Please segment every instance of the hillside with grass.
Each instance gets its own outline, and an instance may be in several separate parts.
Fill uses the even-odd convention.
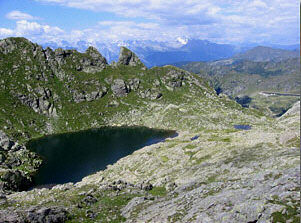
[[[284,221],[299,222],[300,207],[299,174],[300,112],[298,103],[279,119],[274,119],[255,109],[243,107],[224,94],[217,94],[204,77],[173,66],[155,67],[148,70],[134,52],[122,47],[118,61],[111,64],[94,48],[90,46],[83,54],[73,50],[43,48],[23,38],[7,38],[0,41],[0,191],[0,222],[199,222],[206,218],[210,222],[227,222]],[[48,135],[102,127],[104,126],[144,126],[152,128],[175,130],[179,136],[143,148],[107,167],[106,169],[86,177],[79,182],[63,184],[50,188],[27,190],[32,184],[32,177],[38,171],[43,159],[26,148],[26,144],[29,140]],[[233,125],[247,125],[253,127],[248,131],[235,129]]]

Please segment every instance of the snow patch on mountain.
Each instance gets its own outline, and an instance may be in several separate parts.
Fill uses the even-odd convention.
[[[188,43],[188,39],[186,38],[179,37],[178,36],[177,41],[184,45],[186,45]]]

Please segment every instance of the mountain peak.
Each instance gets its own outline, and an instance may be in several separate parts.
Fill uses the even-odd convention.
[[[121,45],[120,50],[118,62],[117,64],[122,65],[137,66],[141,66],[145,67],[145,66],[140,60],[137,55],[127,48]]]
[[[94,47],[93,46],[89,46],[85,52],[85,53],[93,58],[93,59],[98,61],[102,63],[103,64],[107,64],[107,62],[106,58],[102,56],[98,50]]]

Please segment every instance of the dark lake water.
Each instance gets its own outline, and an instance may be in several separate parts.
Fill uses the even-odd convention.
[[[250,130],[251,128],[251,126],[249,125],[234,125],[235,130],[236,129],[243,130]]]
[[[44,162],[34,179],[35,186],[42,185],[59,184],[69,182],[78,182],[84,177],[97,171],[105,169],[108,164],[112,164],[121,158],[128,155],[144,146],[156,143],[162,141],[166,138],[173,137],[177,135],[175,131],[157,130],[144,127],[105,127],[103,128],[64,134],[52,135],[30,141],[26,147],[37,153],[43,158]]]

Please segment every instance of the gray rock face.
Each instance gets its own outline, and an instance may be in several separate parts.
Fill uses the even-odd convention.
[[[3,150],[9,150],[13,147],[14,143],[14,142],[11,141],[5,133],[1,130],[0,131],[0,151]]]
[[[173,90],[182,86],[183,84],[185,74],[186,73],[182,71],[172,70],[168,72],[162,80],[165,85],[168,89]]]
[[[125,84],[124,80],[120,79],[115,79],[113,82],[112,86],[111,84],[111,89],[114,95],[118,97],[122,97],[127,96],[128,92],[129,94],[129,89],[127,87],[126,82]]]
[[[94,73],[102,71],[106,66],[107,65],[107,61],[97,50],[97,49],[91,46],[85,51],[86,56],[84,57],[80,60],[80,64],[77,66],[77,70],[81,71],[81,70],[87,73]]]
[[[17,94],[18,99],[20,100],[22,104],[26,105],[33,109],[35,112],[47,115],[51,117],[57,117],[57,111],[54,105],[52,97],[52,93],[50,89],[38,87],[36,90],[35,88],[35,90],[37,94],[32,93],[28,94]]]
[[[131,79],[129,82],[127,87],[129,88],[127,89],[134,90],[135,91],[139,89],[140,85],[140,80],[137,78],[133,78],[135,79]]]
[[[65,58],[69,57],[71,54],[71,52],[69,51],[64,50],[61,48],[59,48],[54,51],[55,59],[58,63],[60,65],[62,65],[66,63],[66,62]]]
[[[27,188],[30,184],[31,183],[21,171],[17,170],[11,170],[7,169],[3,171],[5,172],[1,172],[0,178],[2,182],[0,190],[9,190],[16,191],[21,190]]]
[[[36,223],[60,223],[64,222],[68,220],[68,213],[64,208],[58,207],[52,207],[48,208],[44,207],[35,207],[27,210],[16,212],[10,211],[8,210],[0,211],[0,222],[15,223],[23,223],[27,222]]]
[[[128,49],[124,47],[121,47],[120,50],[119,58],[117,64],[120,65],[138,66],[142,66],[145,67],[144,65],[136,55],[136,54],[131,51]]]
[[[25,147],[20,145],[9,138],[6,133],[0,130],[0,191],[18,191],[27,188],[32,182],[27,178],[25,173],[21,170],[17,170],[14,168],[20,166],[23,162],[17,154],[24,154]]]
[[[28,211],[27,215],[27,219],[29,222],[38,223],[43,222],[56,223],[65,222],[67,219],[67,212],[65,209],[61,208],[49,208],[43,207],[43,208],[36,210],[32,210]]]
[[[122,210],[122,213],[121,214],[125,217],[127,218],[131,216],[130,215],[133,209],[138,205],[144,203],[145,199],[144,197],[137,197],[133,198]]]
[[[79,103],[84,101],[88,101],[88,102],[96,100],[103,97],[107,92],[108,91],[106,87],[102,87],[101,89],[93,91],[89,93],[85,92],[86,91],[80,92],[76,91],[72,91],[73,95],[73,98],[74,102]]]
[[[46,48],[43,52],[47,61],[47,63],[50,67],[54,74],[62,80],[67,76],[62,68],[64,64],[65,65],[68,60],[72,62],[72,68],[78,71],[82,71],[88,73],[94,73],[102,71],[106,67],[107,63],[106,59],[98,52],[96,48],[90,46],[85,53],[81,54],[73,50],[64,50],[60,48],[57,49],[53,52],[50,48]]]
[[[243,184],[239,186],[238,182],[227,183],[221,182],[215,182],[211,184],[200,184],[197,181],[189,185],[184,185],[178,188],[174,191],[177,196],[172,196],[150,202],[142,197],[133,198],[122,210],[122,215],[127,218],[127,222],[206,222],[210,223],[219,222],[277,222],[273,220],[272,213],[276,212],[285,214],[287,210],[285,205],[295,208],[295,204],[300,211],[299,203],[300,199],[299,188],[299,183],[300,178],[298,168],[293,168],[282,172],[276,170],[272,173],[262,173],[256,174],[249,179],[244,179],[239,183]],[[271,175],[276,176],[281,176],[278,180],[273,177],[267,178]],[[278,201],[279,200],[284,200],[285,206]],[[136,213],[133,219],[132,213],[137,212],[138,209],[140,213]]]
[[[152,100],[159,99],[163,96],[163,94],[157,90],[155,89],[147,89],[139,92],[139,96],[142,98],[148,98]]]
[[[0,52],[6,54],[13,52],[16,49],[18,49],[18,45],[17,41],[20,40],[21,40],[29,44],[32,44],[31,42],[26,39],[22,37],[20,38],[9,38],[1,40],[0,41]],[[34,46],[38,46],[37,45],[33,44]]]

